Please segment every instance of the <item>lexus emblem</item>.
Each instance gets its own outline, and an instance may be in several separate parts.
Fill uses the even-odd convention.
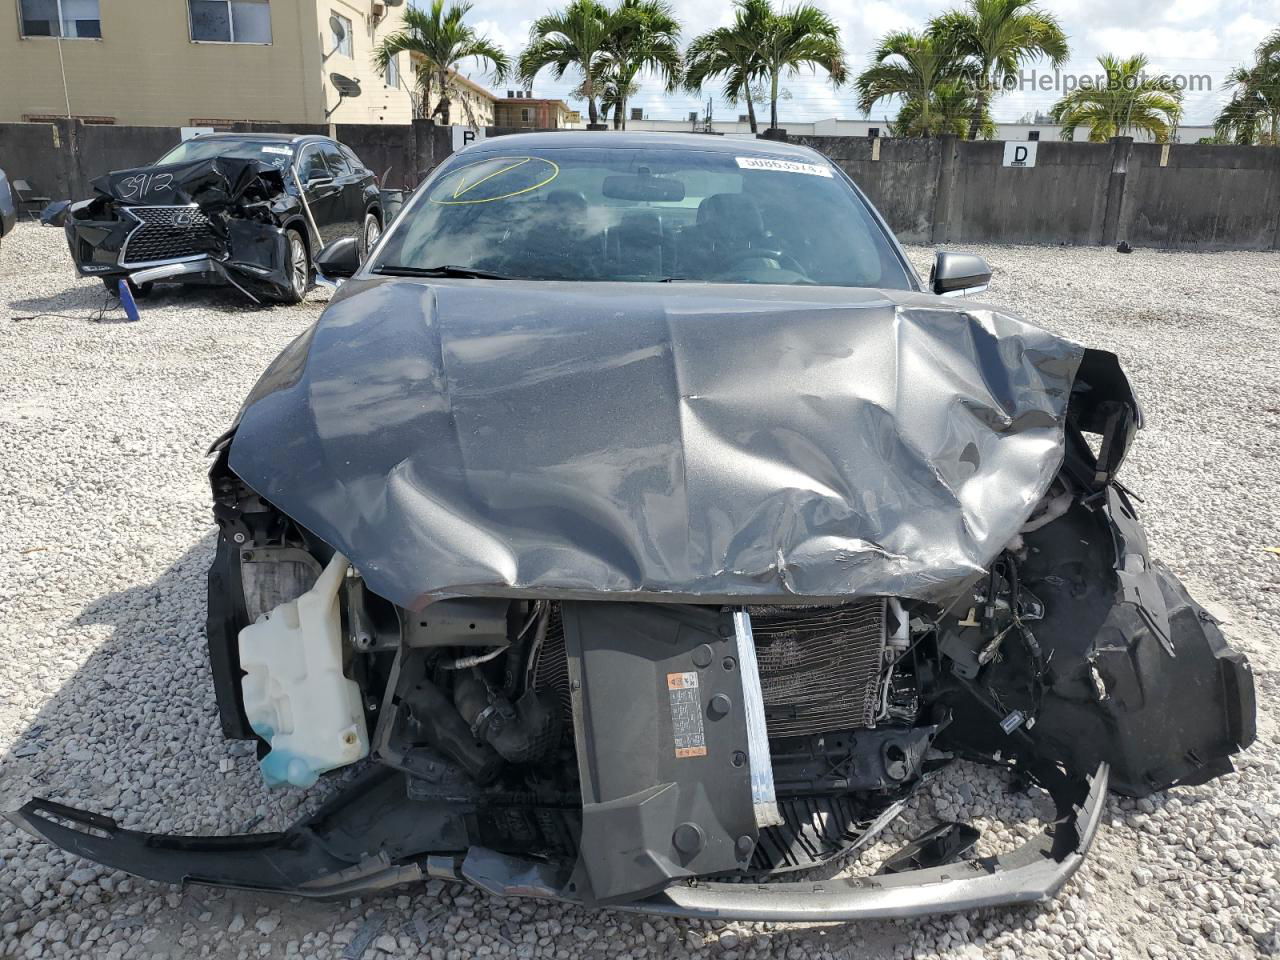
[[[191,212],[183,211],[175,214],[174,219],[174,225],[180,227],[188,227],[192,225],[194,217]]]

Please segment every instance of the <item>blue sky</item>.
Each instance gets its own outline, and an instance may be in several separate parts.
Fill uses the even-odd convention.
[[[1266,33],[1280,26],[1280,1],[1271,0],[1043,0],[1041,6],[1058,16],[1071,41],[1072,55],[1065,72],[1095,74],[1097,55],[1145,53],[1152,59],[1153,72],[1208,77],[1212,90],[1187,94],[1185,124],[1209,123],[1226,94],[1222,88],[1223,77],[1232,67],[1251,58],[1252,50]],[[958,4],[933,0],[864,0],[817,0],[840,24],[853,71],[860,69],[876,39],[890,30],[920,27],[931,15]],[[532,19],[557,5],[547,0],[478,0],[468,20],[515,55],[524,44]],[[778,105],[781,119],[812,120],[830,117],[857,118],[852,89],[833,90],[823,79],[803,73],[784,82],[791,98]],[[653,118],[680,119],[704,105],[708,89],[701,100],[691,95],[666,95],[651,78],[631,103]],[[673,0],[677,14],[685,26],[685,39],[732,20],[727,0]],[[1036,110],[1046,111],[1061,92],[1027,89],[1005,94],[994,105],[996,120],[1009,121]],[[567,76],[557,83],[546,70],[534,84],[535,96],[567,96],[578,81]],[[495,85],[474,62],[463,69],[473,78],[503,93],[510,84]],[[746,110],[717,100],[714,107],[716,118],[733,118]]]

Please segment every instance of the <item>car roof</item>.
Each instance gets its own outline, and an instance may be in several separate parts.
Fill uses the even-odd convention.
[[[256,142],[290,144],[310,140],[331,140],[326,136],[317,134],[267,133],[240,133],[227,131],[201,134],[194,138],[204,141],[217,140],[258,141]]]
[[[507,135],[485,139],[465,148],[468,154],[498,151],[531,150],[558,148],[611,148],[626,149],[661,148],[730,154],[749,153],[756,156],[810,160],[823,156],[809,147],[772,140],[720,136],[707,134],[648,131],[587,131],[567,130]]]

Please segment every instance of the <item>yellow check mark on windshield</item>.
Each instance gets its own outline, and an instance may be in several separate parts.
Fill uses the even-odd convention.
[[[459,182],[452,195],[452,199],[457,199],[481,184],[528,162],[532,159],[525,157],[469,183],[466,182],[465,177],[460,177]]]

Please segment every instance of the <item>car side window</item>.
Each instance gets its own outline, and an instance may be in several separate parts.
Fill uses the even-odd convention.
[[[314,179],[334,176],[326,164],[321,150],[317,145],[304,148],[299,164],[299,175],[304,184]]]
[[[342,154],[348,161],[353,170],[359,173],[363,173],[368,172],[368,169],[354,152],[353,150],[344,144],[337,144]]]
[[[322,143],[319,147],[319,153],[323,155],[325,161],[335,177],[349,176],[352,172],[350,164],[334,144]]]

